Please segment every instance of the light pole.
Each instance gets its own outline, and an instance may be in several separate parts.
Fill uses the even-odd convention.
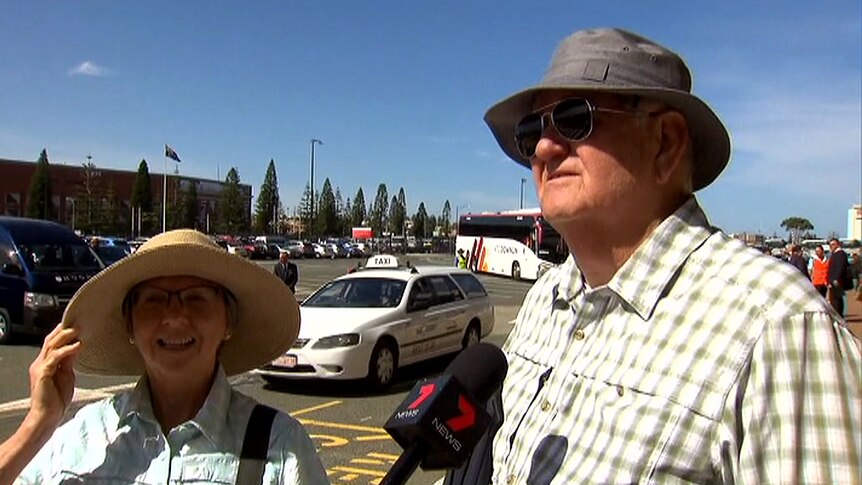
[[[519,208],[523,210],[524,196],[524,185],[526,181],[526,179],[521,177],[520,182],[520,203]]]
[[[313,228],[314,220],[314,195],[315,191],[314,184],[314,173],[315,151],[315,144],[323,144],[320,139],[312,138],[310,141],[311,146],[310,167],[310,214],[310,221],[309,234],[311,234]]]

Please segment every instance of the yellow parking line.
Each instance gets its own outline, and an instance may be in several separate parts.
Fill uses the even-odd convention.
[[[371,452],[366,455],[370,457],[382,459],[394,463],[399,457],[398,455],[394,455],[390,454],[375,452]]]
[[[339,400],[335,400],[337,401],[333,401],[315,406],[294,411],[291,411],[289,414],[295,417],[296,416],[307,413],[334,406],[343,403]]]
[[[332,467],[332,470],[342,472],[354,474],[367,475],[377,477],[384,477],[387,473],[375,470],[371,470],[367,469],[350,467],[340,466]]]
[[[391,440],[392,438],[387,434],[379,434],[381,435],[360,436],[354,439],[360,442],[372,441]]]
[[[299,419],[300,423],[304,425],[311,425],[356,431],[360,431],[379,434],[385,431],[381,428],[346,424],[306,419]]]
[[[387,464],[384,461],[371,459],[359,458],[355,458],[357,459],[352,459],[351,458],[350,463],[352,463],[367,465],[383,465]]]

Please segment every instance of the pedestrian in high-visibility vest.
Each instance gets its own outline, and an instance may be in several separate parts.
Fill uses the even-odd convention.
[[[812,260],[811,276],[811,280],[816,289],[822,296],[826,297],[828,285],[827,274],[829,259],[825,257],[825,253],[822,246],[818,245],[815,249],[815,256]]]
[[[467,259],[464,253],[464,250],[459,248],[457,252],[456,261],[456,265],[458,268],[465,269],[467,268]]]

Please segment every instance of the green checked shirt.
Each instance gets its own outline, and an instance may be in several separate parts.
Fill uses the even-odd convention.
[[[606,285],[590,289],[572,257],[537,281],[527,296],[504,348],[510,365],[502,394],[505,419],[494,440],[494,484],[507,484],[759,484],[787,483],[862,484],[862,357],[859,344],[841,319],[795,267],[750,249],[711,226],[693,197],[655,230]]]

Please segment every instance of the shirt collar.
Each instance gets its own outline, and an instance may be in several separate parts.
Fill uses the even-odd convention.
[[[225,425],[231,398],[232,389],[223,368],[219,366],[216,372],[211,389],[201,408],[193,419],[189,423],[193,425],[217,447],[228,449],[230,438],[227,434],[227,429]],[[120,428],[127,423],[133,416],[155,424],[158,428],[158,422],[153,411],[150,391],[147,376],[142,376],[128,397],[119,403]]]
[[[709,225],[707,218],[693,195],[671,215],[664,220],[645,240],[609,281],[608,286],[636,311],[643,320],[648,320],[666,289],[687,259],[698,248],[717,230]]]
[[[693,195],[650,234],[609,281],[606,287],[615,293],[633,308],[643,320],[648,320],[665,289],[679,269],[694,250],[701,246],[715,229],[711,228],[705,215]],[[552,288],[552,304],[559,300],[572,301],[578,294],[589,289],[577,264],[574,255],[570,255],[560,268],[558,284]]]

